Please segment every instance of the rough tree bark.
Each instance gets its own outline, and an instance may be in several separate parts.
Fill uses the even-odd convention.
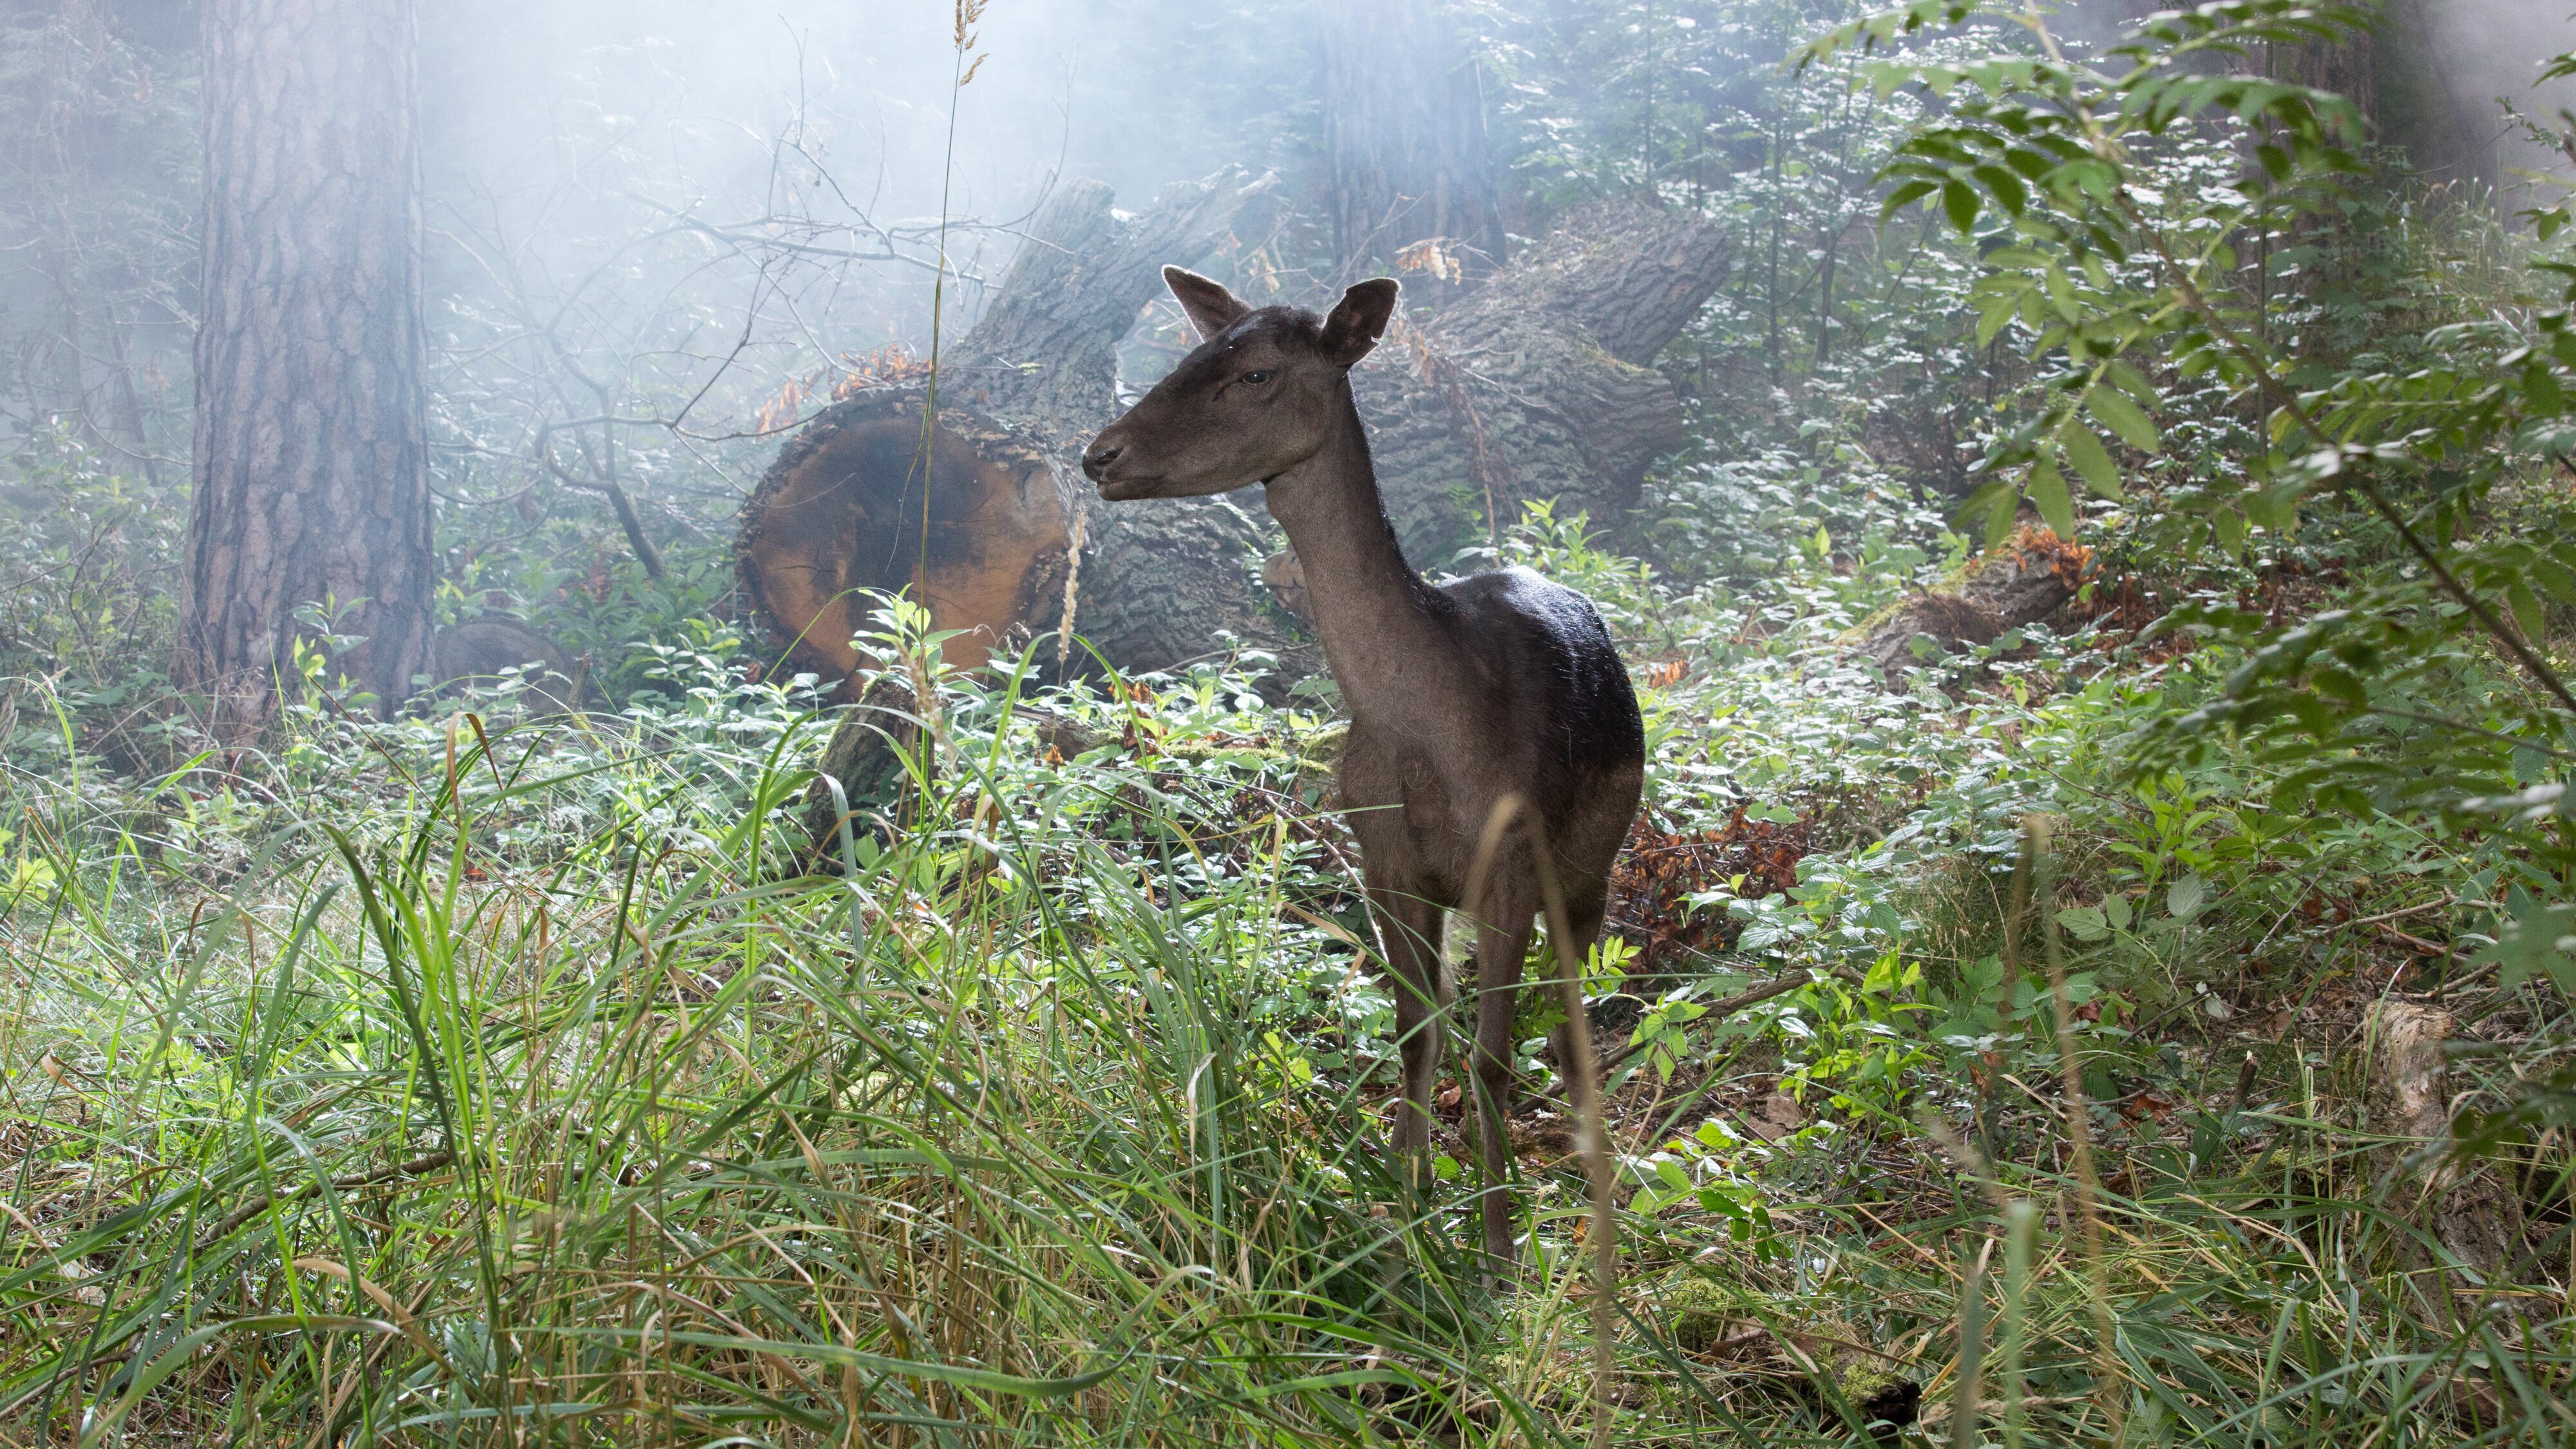
[[[1724,281],[1733,255],[1727,233],[1704,219],[1607,201],[1570,214],[1546,240],[1464,300],[1417,327],[1408,321],[1353,375],[1391,515],[1416,565],[1437,568],[1462,544],[1485,541],[1514,522],[1527,501],[1554,498],[1562,515],[1585,510],[1595,527],[1616,533],[1626,523],[1649,465],[1685,441],[1684,415],[1675,389],[1651,364]]]
[[[205,141],[202,317],[196,345],[194,488],[178,673],[182,683],[210,694],[218,729],[235,737],[266,722],[289,668],[299,606],[329,602],[350,610],[337,627],[366,641],[331,664],[393,709],[428,662],[434,569],[426,460],[415,12],[412,0],[205,0],[201,13]]]
[[[1481,74],[1437,0],[1327,0],[1322,15],[1324,141],[1335,247],[1343,271],[1354,281],[1372,266],[1383,269],[1406,246],[1428,239],[1448,239],[1467,248],[1461,259],[1470,277],[1491,271],[1506,259],[1497,169],[1488,140]]]

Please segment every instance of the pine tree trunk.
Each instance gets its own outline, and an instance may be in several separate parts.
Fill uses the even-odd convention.
[[[1433,238],[1459,243],[1466,276],[1490,272],[1506,259],[1497,169],[1488,140],[1482,78],[1438,0],[1328,0],[1323,9],[1324,123],[1331,210],[1337,258],[1350,278],[1385,268],[1410,245]],[[1447,270],[1437,262],[1417,270],[1435,277]]]
[[[415,14],[413,0],[203,0],[205,146],[202,313],[197,341],[194,488],[178,673],[183,684],[210,694],[218,731],[238,738],[270,718],[281,680],[292,686],[298,607],[321,603],[342,610],[333,629],[365,641],[329,664],[392,710],[428,662],[434,577],[426,458]]]

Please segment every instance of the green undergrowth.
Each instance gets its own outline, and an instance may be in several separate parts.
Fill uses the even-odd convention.
[[[6,805],[9,1185],[0,1422],[17,1442],[774,1444],[1574,1442],[1590,1417],[1580,1181],[1544,1147],[1522,1154],[1529,1263],[1500,1294],[1463,1257],[1469,1179],[1453,1132],[1418,1196],[1382,1152],[1393,1012],[1364,955],[1351,849],[1310,788],[1328,720],[1271,708],[1224,670],[1110,690],[949,678],[911,783],[830,849],[840,874],[801,874],[794,820],[825,725],[793,685],[748,683],[722,631],[646,653],[664,686],[612,717],[518,720],[510,692],[389,726],[299,711],[271,753],[151,780],[11,771]],[[2089,637],[2029,636],[1888,685],[1831,645],[1933,561],[1920,549],[1870,570],[1788,566],[1769,588],[1767,634],[1741,592],[1640,584],[1626,630],[1641,658],[1659,634],[1689,667],[1648,694],[1656,818],[1693,828],[1744,813],[1800,823],[1812,843],[1786,895],[1705,880],[1694,908],[1740,919],[1735,947],[1659,982],[1600,980],[1646,999],[1613,1094],[1624,1194],[1616,1412],[1627,1442],[1849,1443],[1887,1381],[1921,1390],[1921,1433],[1949,1442],[1969,1343],[1982,1348],[1981,1435],[2019,1443],[2556,1443],[2565,1370],[2563,1150],[2527,1142],[2499,1166],[2531,1209],[2531,1258],[2495,1296],[2468,1287],[2384,1183],[2363,1127],[2358,1011],[2417,959],[2351,922],[2396,911],[2408,935],[2474,929],[2498,850],[2396,823],[2266,812],[2246,759],[2124,780],[2121,742],[2226,669],[2218,648],[2139,669]],[[2538,983],[2468,996],[2522,1040],[2560,1008]],[[1018,702],[1084,725],[1097,747],[1059,761]],[[1786,971],[1808,984],[1731,1016],[1705,1004]],[[2500,1082],[2534,1065],[2505,1040],[2455,1071]],[[2065,959],[2069,1030],[2059,1033],[2043,935]],[[1540,564],[1568,545],[1540,519],[1521,535]],[[2055,822],[2045,859],[2024,859],[2032,815]],[[2041,870],[2056,908],[2013,915]],[[2070,1158],[2073,1116],[2088,1129],[2090,1175]]]

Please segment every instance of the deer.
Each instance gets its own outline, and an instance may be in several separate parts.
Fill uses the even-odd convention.
[[[1354,284],[1326,316],[1291,306],[1250,307],[1218,282],[1173,265],[1162,276],[1202,342],[1086,448],[1081,466],[1105,502],[1220,494],[1259,484],[1305,575],[1307,611],[1351,720],[1336,771],[1340,804],[1359,845],[1364,883],[1395,998],[1402,1083],[1391,1144],[1417,1170],[1431,1142],[1433,1086],[1442,1057],[1445,930],[1454,911],[1474,927],[1474,1071],[1482,1177],[1478,1200],[1483,1252],[1500,1264],[1518,1260],[1505,1184],[1510,1158],[1505,1116],[1515,1085],[1514,1009],[1534,926],[1551,886],[1562,893],[1565,959],[1581,962],[1602,930],[1611,869],[1640,806],[1645,752],[1641,717],[1626,666],[1588,598],[1518,566],[1433,584],[1409,564],[1388,517],[1349,374],[1387,332],[1401,285],[1388,277]],[[1571,1035],[1560,1029],[1555,1048],[1572,1081]]]

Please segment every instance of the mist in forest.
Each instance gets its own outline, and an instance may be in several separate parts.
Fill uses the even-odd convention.
[[[1314,43],[1304,7],[1195,6],[1162,0],[1000,0],[976,9],[898,0],[719,8],[683,0],[519,5],[475,1],[422,14],[424,132],[430,200],[502,225],[521,214],[531,234],[573,232],[606,220],[574,200],[594,178],[618,174],[600,201],[631,224],[637,199],[721,224],[786,213],[857,226],[906,227],[913,265],[856,281],[911,323],[926,319],[921,228],[963,222],[947,241],[971,305],[974,280],[1010,253],[1009,229],[1063,177],[1093,177],[1114,187],[1123,206],[1141,206],[1163,185],[1230,167],[1292,166],[1312,120],[1293,113]]]
[[[1133,211],[1166,186],[1231,168],[1279,174],[1282,203],[1317,225],[1329,190],[1323,48],[1327,5],[1172,0],[991,0],[975,8],[918,0],[713,6],[686,0],[465,0],[419,10],[420,124],[430,297],[441,348],[475,350],[498,328],[534,331],[614,372],[640,356],[666,356],[665,391],[693,391],[728,327],[774,349],[766,383],[841,352],[930,343],[933,291],[951,328],[972,322],[1035,205],[1068,178],[1097,178]],[[11,0],[0,15],[21,28],[1,105],[20,141],[0,302],[21,368],[0,431],[12,435],[64,410],[114,415],[103,430],[155,477],[184,474],[194,263],[197,6],[176,0],[59,4]],[[1535,236],[1570,198],[1636,183],[1608,173],[1620,149],[1664,153],[1663,179],[1692,193],[1763,164],[1732,115],[1762,114],[1795,40],[1863,7],[1840,0],[1683,0],[1661,4],[1550,2],[1447,7],[1492,129],[1485,143],[1504,186],[1500,232]],[[2576,47],[2571,0],[2392,0],[2375,62],[2383,113],[2430,179],[2525,186],[2520,170],[2565,168],[2502,116],[2499,96],[2546,120],[2576,101],[2576,81],[2532,90],[2539,58]],[[2059,25],[2085,43],[2109,42],[2149,0],[2067,0]],[[1373,122],[1348,105],[1335,110],[1346,141]],[[1329,278],[1301,274],[1284,284],[1311,302]],[[1461,64],[1423,57],[1418,86]]]
[[[2531,181],[2516,172],[2544,169],[2564,176],[2571,159],[2535,144],[2524,128],[2503,112],[2505,104],[2542,123],[2561,122],[2561,112],[2576,107],[2576,77],[2535,86],[2547,58],[2576,48],[2576,7],[2563,0],[2409,0],[2391,8],[2388,40],[2395,52],[2381,67],[2413,114],[2441,137],[2417,148],[2426,173],[2445,179],[2466,173],[2519,190]]]
[[[1241,129],[1209,124],[1229,93],[1248,122],[1267,96],[1231,85],[1245,46],[1259,44],[1288,83],[1310,60],[1312,18],[1295,5],[1275,12],[1141,0],[994,0],[967,24],[962,48],[953,6],[907,0],[713,7],[682,0],[610,5],[578,0],[517,6],[478,1],[423,15],[426,117],[465,161],[496,162],[566,124],[615,120],[647,150],[684,136],[732,180],[763,170],[772,140],[801,121],[826,156],[892,216],[938,210],[943,182],[953,182],[955,211],[990,216],[1019,203],[1057,171],[1095,176],[1128,193],[1244,159]],[[1273,135],[1294,128],[1294,118],[1271,117]]]

